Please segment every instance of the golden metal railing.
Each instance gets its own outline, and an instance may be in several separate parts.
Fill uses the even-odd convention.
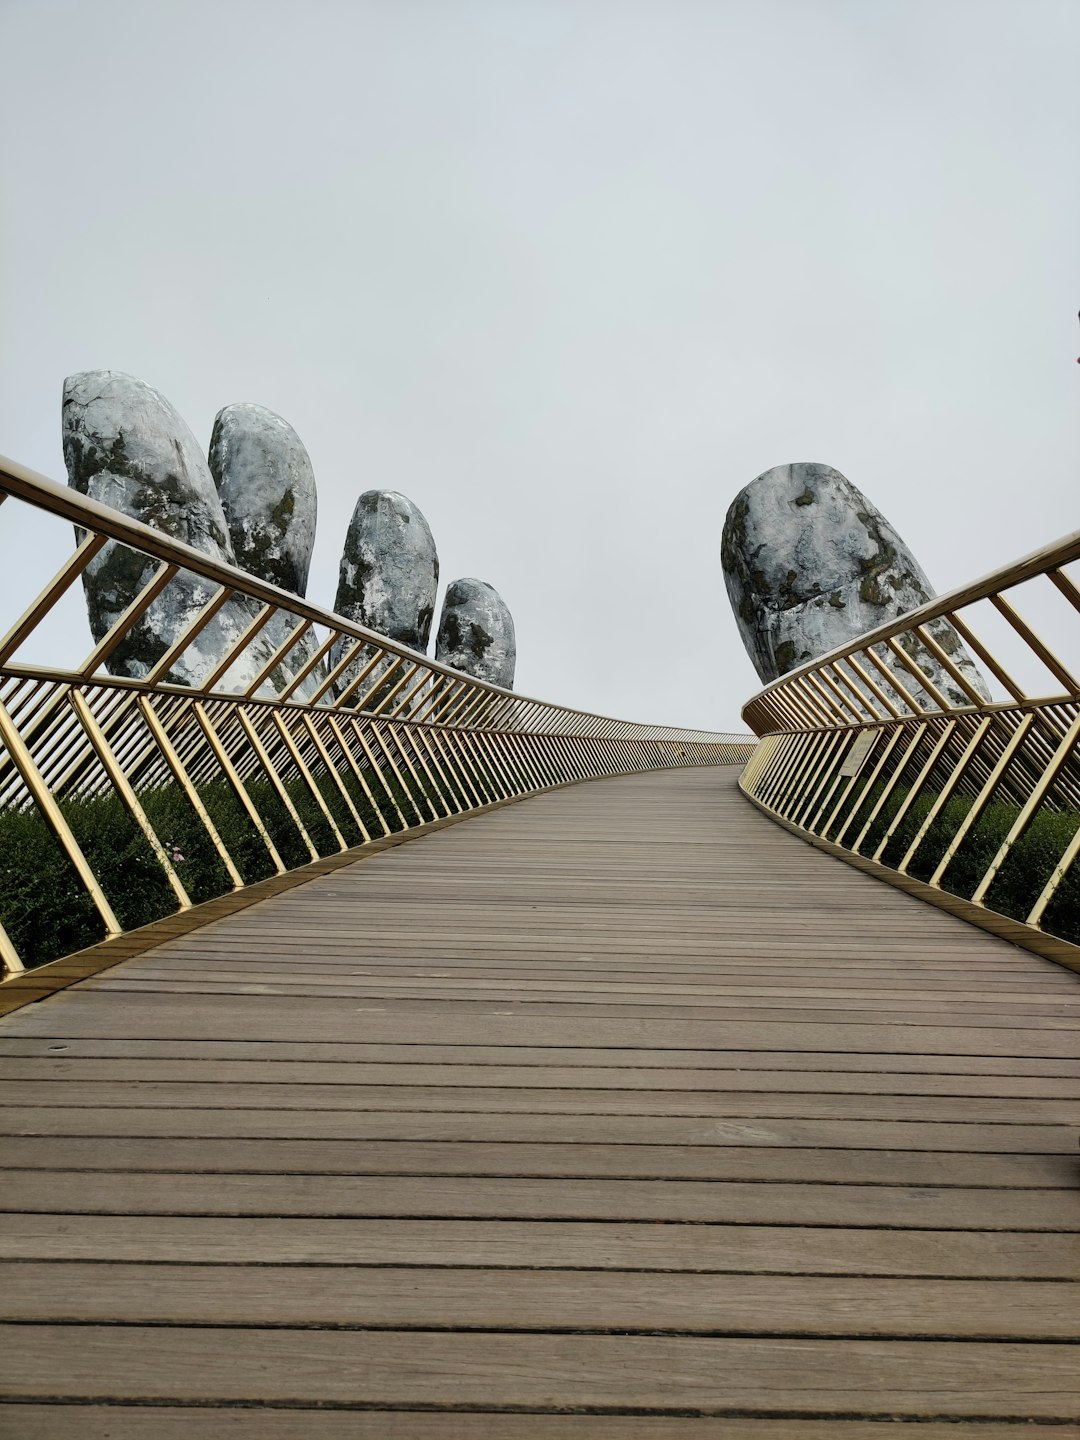
[[[208,888],[215,893],[407,830],[574,781],[677,765],[744,763],[754,748],[748,737],[634,724],[535,700],[477,681],[192,549],[9,461],[0,461],[0,501],[18,501],[75,528],[78,544],[0,641],[0,826],[7,825],[7,855],[0,853],[0,907],[27,824],[61,846],[73,901],[92,908],[96,940],[130,929],[116,898],[125,878],[114,873],[118,859],[86,839],[97,820],[113,834],[120,814],[129,851],[163,894],[158,911],[190,909]],[[38,663],[43,629],[89,565],[119,545],[141,558],[148,578],[139,593],[80,663],[63,669]],[[205,596],[180,633],[160,643],[138,675],[108,673],[138,633],[143,651],[172,584],[190,596],[194,578]],[[184,873],[192,864],[165,829],[180,814],[203,851],[201,888]],[[226,650],[200,659],[199,641],[226,612],[234,618]],[[23,960],[9,918],[0,931],[0,956],[8,976],[23,969]]]
[[[774,681],[746,705],[742,716],[762,740],[739,780],[744,792],[766,812],[820,847],[1023,946],[1080,969],[1080,832],[1080,589],[1074,567],[1080,556],[1079,532],[971,585],[939,598]]]

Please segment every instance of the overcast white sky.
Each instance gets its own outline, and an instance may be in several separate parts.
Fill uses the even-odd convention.
[[[887,514],[943,591],[1080,525],[1077,481],[1080,2],[1069,0],[221,0],[0,0],[3,85],[0,451],[62,480],[59,414],[62,377],[86,367],[128,370],[163,391],[205,442],[221,405],[256,400],[287,417],[312,453],[321,504],[310,598],[332,603],[343,532],[359,491],[400,488],[425,511],[438,541],[444,581],[475,574],[500,588],[517,620],[519,691],[629,718],[727,729],[758,684],[730,616],[718,555],[723,516],[735,492],[768,466],[813,459],[838,467]]]

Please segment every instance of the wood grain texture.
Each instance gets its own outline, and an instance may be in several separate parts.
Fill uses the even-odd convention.
[[[785,1419],[735,1418],[696,1418],[669,1415],[631,1416],[528,1414],[470,1412],[327,1410],[303,1407],[205,1408],[106,1406],[24,1404],[7,1406],[0,1403],[0,1435],[12,1440],[176,1440],[340,1440],[788,1440],[793,1435],[803,1440],[894,1440],[901,1431],[912,1440],[1017,1440],[1017,1426],[1011,1423],[866,1421],[832,1418],[826,1421]],[[1040,1433],[1055,1440],[1076,1440],[1080,1426],[1045,1424]]]
[[[917,1342],[818,1338],[769,1339],[370,1330],[353,1332],[232,1328],[227,1332],[193,1327],[79,1326],[77,1347],[63,1326],[0,1324],[0,1351],[17,1375],[25,1398],[215,1400],[236,1403],[283,1402],[484,1408],[686,1410],[722,1415],[734,1411],[863,1416],[869,1411],[932,1417],[1074,1419],[1076,1415],[1076,1350],[1060,1343]],[[63,1345],[63,1370],[41,1361]]]
[[[199,1440],[228,1435],[307,1440],[495,1440],[870,1440],[908,1430],[919,1440],[1003,1440],[1027,1420],[1051,1435],[1079,1434],[1080,1231],[1080,987],[1075,976],[810,849],[740,798],[730,770],[684,770],[571,787],[431,833],[231,912],[97,975],[75,963],[69,988],[0,1021],[0,1430],[20,1440]]]

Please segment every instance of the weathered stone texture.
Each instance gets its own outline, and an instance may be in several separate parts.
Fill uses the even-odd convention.
[[[925,603],[935,592],[908,547],[878,509],[842,474],[826,465],[805,462],[775,467],[757,477],[739,493],[728,510],[723,532],[722,561],[728,593],[746,650],[763,682],[770,681]],[[929,628],[935,639],[982,696],[989,698],[981,676],[947,621],[935,621]],[[914,658],[952,704],[973,703],[930,653],[921,648]],[[928,698],[900,662],[892,658],[888,666],[916,699]]]
[[[317,523],[317,498],[314,474],[308,452],[294,429],[281,417],[260,405],[247,403],[228,406],[216,415],[209,449],[209,466],[218,490],[237,565],[259,579],[304,597],[306,592]],[[284,612],[271,616],[262,633],[265,642],[276,652],[296,629],[296,620]],[[310,632],[286,656],[287,671],[291,674],[310,659],[317,643]],[[322,678],[321,666],[296,694],[304,699]],[[285,674],[273,678],[285,681]]]
[[[338,613],[415,650],[426,651],[430,635],[440,565],[429,525],[420,510],[405,496],[393,491],[372,489],[359,496],[347,533],[341,560],[335,608]]]
[[[427,652],[439,575],[439,562],[431,530],[421,511],[404,495],[390,490],[371,490],[360,495],[348,528],[340,564],[335,610],[349,619],[416,651]],[[363,652],[340,678],[339,689],[348,684],[370,657]],[[379,691],[368,701],[368,708],[382,701],[385,692]],[[338,645],[332,655],[332,663],[339,662],[343,649]],[[397,667],[387,693],[399,679],[401,667]],[[373,679],[394,662],[388,661],[375,672]],[[360,690],[370,691],[369,681]]]
[[[233,404],[221,410],[215,418],[209,453],[209,466],[219,494],[237,565],[259,578],[301,596],[305,595],[316,529],[317,501],[314,473],[306,448],[290,425],[277,414],[256,404]]]
[[[64,456],[72,488],[197,549],[218,562],[234,563],[222,507],[209,468],[191,431],[167,400],[145,383],[118,371],[91,371],[74,375],[65,380],[62,417]],[[182,570],[108,659],[111,673],[137,678],[144,676],[216,590],[216,586]],[[156,562],[111,541],[84,572],[83,580],[92,634],[99,641],[152,577]],[[230,601],[207,626],[171,673],[174,680],[197,683],[250,623],[252,610],[242,602]],[[242,683],[264,659],[265,647],[255,646],[225,679],[231,685]]]
[[[510,610],[498,592],[485,582],[471,577],[453,581],[446,591],[436,643],[436,659],[481,680],[512,689],[516,663],[516,643],[514,623]]]

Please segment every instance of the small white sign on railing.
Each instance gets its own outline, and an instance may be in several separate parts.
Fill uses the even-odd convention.
[[[841,778],[851,778],[856,775],[863,762],[872,749],[880,731],[877,727],[861,732],[856,738],[844,759],[839,773]]]

